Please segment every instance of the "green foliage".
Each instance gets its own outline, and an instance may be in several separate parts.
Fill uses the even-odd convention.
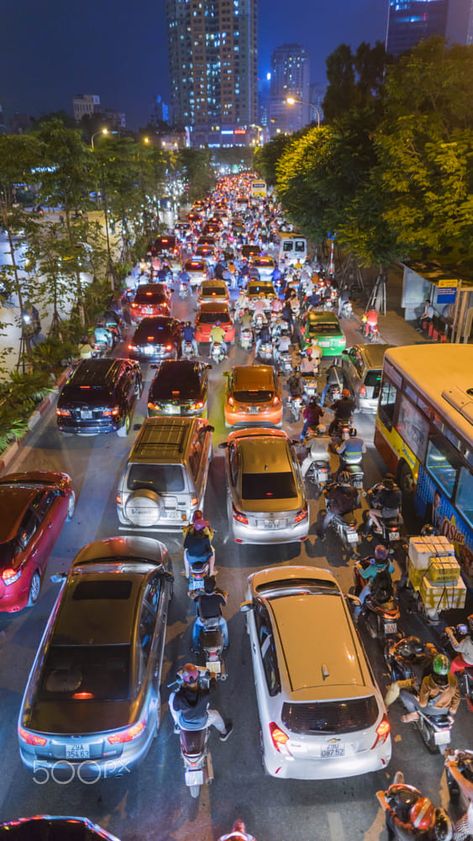
[[[211,151],[206,149],[181,148],[177,154],[176,159],[176,168],[181,174],[186,186],[187,195],[190,202],[203,198],[207,192],[212,189],[215,183],[215,176],[211,165],[212,157]]]
[[[386,66],[389,60],[383,45],[379,42],[372,47],[363,41],[354,54],[348,45],[342,44],[332,53],[327,57],[327,76],[328,84],[323,104],[325,120],[330,123],[342,121],[353,111],[364,111],[376,107],[380,104]]]
[[[276,167],[279,160],[294,141],[295,137],[282,133],[276,136],[262,147],[256,149],[254,155],[254,167],[258,174],[262,176],[268,184],[274,186],[276,183]]]

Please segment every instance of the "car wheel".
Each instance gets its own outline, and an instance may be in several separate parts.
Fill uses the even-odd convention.
[[[71,491],[68,502],[67,511],[67,519],[68,521],[72,520],[75,511],[76,503],[76,499],[75,492]]]
[[[125,420],[121,427],[117,431],[118,437],[126,437],[129,433],[131,425],[131,416],[130,411],[126,411]]]
[[[37,601],[39,597],[41,586],[41,578],[39,572],[36,570],[33,575],[31,580],[29,593],[28,598],[28,606],[30,607],[34,605]]]

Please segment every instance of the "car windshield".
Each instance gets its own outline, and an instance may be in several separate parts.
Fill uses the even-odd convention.
[[[323,579],[311,578],[291,578],[281,579],[265,582],[255,587],[256,592],[263,593],[270,591],[272,593],[277,590],[283,590],[286,595],[288,590],[293,590],[298,591],[302,588],[319,592],[322,590],[338,594],[339,590],[338,586],[335,582],[327,581]]]
[[[269,390],[242,390],[240,391],[235,391],[233,395],[236,402],[252,403],[269,402],[273,396],[273,392]]]
[[[92,645],[76,646],[53,646],[49,648],[43,667],[41,683],[38,692],[38,700],[124,700],[130,698],[130,658],[131,650],[129,645],[118,645],[96,646]]]
[[[171,492],[182,492],[185,488],[183,471],[181,465],[169,464],[135,464],[130,467],[128,479],[128,489],[132,491],[140,489],[149,489],[158,493]]]
[[[292,733],[301,734],[343,734],[366,729],[373,726],[378,717],[378,705],[374,696],[369,697],[325,702],[297,703],[284,703],[282,711],[282,722]]]
[[[151,386],[150,393],[150,397],[157,399],[197,398],[201,392],[201,383],[198,371],[195,366],[191,365],[180,368],[177,371],[173,365],[164,365],[160,369]]]
[[[340,328],[336,324],[329,322],[315,322],[313,323],[309,322],[309,332],[312,334],[335,335],[341,334]]]
[[[203,296],[211,295],[222,296],[226,296],[226,289],[222,287],[216,286],[206,286],[202,291]]]
[[[163,290],[158,288],[151,290],[148,288],[139,288],[136,294],[134,301],[136,303],[144,305],[151,304],[158,304],[162,303],[166,301],[166,296]]]
[[[203,323],[212,324],[220,321],[221,322],[227,323],[229,320],[228,314],[220,312],[207,311],[205,312],[201,312],[198,318],[199,323]]]
[[[259,295],[272,294],[274,291],[271,285],[265,284],[250,283],[248,287],[248,295]]]
[[[242,473],[242,498],[247,500],[266,499],[283,499],[292,498],[297,496],[297,491],[294,476],[292,472],[272,472],[268,473]]]

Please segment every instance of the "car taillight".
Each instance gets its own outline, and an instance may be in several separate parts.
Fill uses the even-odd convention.
[[[132,308],[137,308],[138,306],[139,305],[135,302],[134,301],[131,305]]]
[[[59,417],[70,417],[71,413],[70,410],[58,408],[56,408],[56,415]]]
[[[243,524],[247,525],[249,521],[247,516],[246,516],[240,512],[233,506],[233,519]]]
[[[104,409],[102,412],[103,416],[107,417],[111,417],[111,416],[115,417],[119,415],[120,411],[120,410],[119,406],[115,406],[114,408],[110,409]]]
[[[363,384],[359,389],[359,396],[362,397],[366,397],[367,391],[366,387]]]
[[[165,349],[168,350],[172,350],[172,344],[169,344],[165,346]]]
[[[20,727],[19,726],[18,731],[19,737],[25,742],[30,745],[35,746],[43,746],[47,744],[47,739],[27,731]]]
[[[131,350],[136,348],[136,345],[132,343],[129,343],[127,348]]]
[[[158,405],[152,402],[147,402],[149,403],[147,405],[148,409],[155,410],[159,408]]]
[[[122,504],[122,495],[121,493],[117,493],[116,496],[116,503],[121,506]]]
[[[2,579],[5,585],[9,586],[18,581],[22,574],[22,569],[5,568],[1,573]]]
[[[372,750],[379,744],[383,744],[389,736],[391,730],[390,723],[385,715],[376,729],[376,738],[371,748]]]
[[[286,747],[289,737],[274,721],[269,724],[270,735],[274,746],[279,752],[287,753],[289,751]]]
[[[308,510],[306,509],[302,509],[295,515],[294,519],[294,523],[298,523],[307,518],[308,514]]]
[[[233,397],[229,397],[228,400],[228,404],[233,407],[235,403],[234,399]]]
[[[202,401],[198,401],[191,405],[194,410],[199,410],[203,408],[204,406],[204,402]]]
[[[132,741],[141,735],[145,728],[145,722],[139,722],[134,725],[126,729],[108,737],[107,741],[111,744],[121,744],[126,743]]]
[[[279,397],[278,396],[274,396],[272,403],[274,407],[275,406],[279,405],[280,401]]]
[[[197,505],[199,501],[198,497],[192,497],[191,501],[191,505],[194,506],[196,506]]]

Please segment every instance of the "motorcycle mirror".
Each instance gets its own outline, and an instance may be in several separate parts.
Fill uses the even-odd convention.
[[[239,608],[240,612],[245,613],[249,612],[254,609],[254,604],[252,600],[247,600],[241,603]]]
[[[64,573],[59,573],[51,575],[49,580],[53,583],[62,583],[67,577],[67,573],[63,572]]]

